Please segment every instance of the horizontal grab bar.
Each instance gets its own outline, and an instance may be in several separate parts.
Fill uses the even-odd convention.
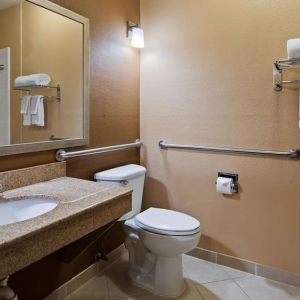
[[[133,143],[126,144],[97,148],[70,152],[66,152],[66,151],[62,149],[57,151],[56,156],[57,161],[63,161],[69,158],[79,157],[84,156],[100,154],[124,150],[132,148],[139,148],[144,144],[139,140],[137,140]]]
[[[232,153],[243,154],[259,155],[274,156],[287,157],[293,159],[299,159],[300,155],[300,150],[296,149],[292,149],[288,151],[275,151],[269,150],[247,149],[238,148],[222,147],[216,147],[204,146],[188,145],[170,144],[165,141],[166,140],[161,140],[159,143],[159,147],[162,149],[177,149],[188,150],[208,152]]]
[[[5,68],[6,67],[2,64],[0,64],[0,70],[4,70]]]

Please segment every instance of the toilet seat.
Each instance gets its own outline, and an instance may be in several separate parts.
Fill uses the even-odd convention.
[[[199,233],[200,229],[200,222],[194,218],[186,214],[175,211],[164,209],[154,208],[150,208],[145,211],[137,215],[134,220],[137,226],[147,231],[163,235],[184,236]]]

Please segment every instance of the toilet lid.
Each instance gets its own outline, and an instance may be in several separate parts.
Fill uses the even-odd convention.
[[[200,232],[200,222],[194,218],[186,214],[170,210],[164,209],[154,208],[150,208],[145,211],[139,214],[135,218],[135,223],[140,227],[146,230],[156,233],[170,235],[191,235]]]

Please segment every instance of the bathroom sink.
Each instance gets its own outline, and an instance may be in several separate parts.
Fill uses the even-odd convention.
[[[40,196],[33,196],[31,197],[26,197],[6,199],[4,202],[0,202],[0,225],[6,225],[16,223],[37,217],[46,213],[52,210],[60,203],[56,200],[51,198]]]

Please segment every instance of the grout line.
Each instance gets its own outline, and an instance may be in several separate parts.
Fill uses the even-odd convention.
[[[242,288],[233,278],[233,281],[242,292],[251,300],[253,299],[242,289]]]
[[[251,300],[253,299],[249,296],[251,295],[248,295],[246,291],[242,288],[236,280],[234,280],[234,281],[237,285],[249,299]]]
[[[216,283],[228,281],[234,281],[234,279],[233,278],[230,278],[226,279],[220,280],[205,282],[200,283],[198,284],[204,285],[214,283]]]

